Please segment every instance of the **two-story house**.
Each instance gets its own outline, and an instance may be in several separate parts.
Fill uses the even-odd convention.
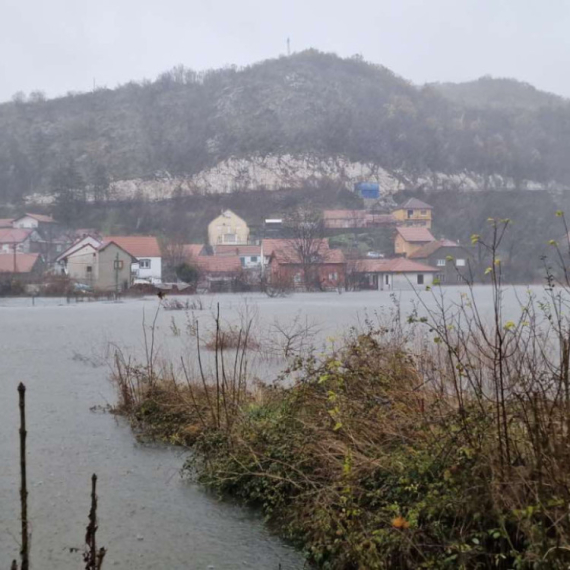
[[[106,236],[104,241],[112,241],[132,255],[135,260],[132,265],[132,270],[135,280],[146,281],[150,283],[157,284],[162,282],[162,253],[157,238],[153,236]]]
[[[411,226],[424,227],[431,230],[432,224],[432,206],[416,198],[410,198],[402,204],[397,207],[392,213],[392,217],[396,220],[396,222],[406,226]]]
[[[162,282],[162,255],[156,236],[109,236],[103,238],[87,235],[73,244],[57,258],[58,272],[64,273],[72,277],[69,266],[71,256],[86,246],[96,250],[105,243],[112,242],[129,253],[133,258],[130,269],[135,280],[143,280],[154,284]]]
[[[230,210],[225,210],[208,224],[208,244],[212,246],[223,244],[230,245],[244,245],[248,244],[250,231],[246,222],[236,214]]]
[[[67,258],[67,271],[70,278],[98,290],[118,293],[129,288],[132,282],[131,265],[137,260],[132,255],[113,241],[108,240],[96,246],[88,244],[73,252]]]
[[[436,269],[435,278],[442,284],[453,284],[466,282],[469,278],[470,269],[469,262],[472,255],[469,251],[455,242],[443,239],[431,242],[426,244],[408,256],[409,258],[421,263],[426,264]]]
[[[394,246],[396,255],[408,257],[423,246],[436,240],[428,229],[424,227],[398,227],[396,230],[396,234],[394,242]]]

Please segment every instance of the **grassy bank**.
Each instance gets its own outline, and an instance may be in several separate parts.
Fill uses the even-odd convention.
[[[343,346],[326,354],[295,358],[284,375],[295,383],[251,386],[241,358],[247,358],[247,330],[232,351],[223,350],[222,331],[214,332],[215,371],[191,376],[185,366],[157,367],[155,363],[136,365],[117,357],[115,374],[120,393],[120,407],[142,434],[193,448],[185,468],[207,487],[261,509],[274,529],[303,549],[317,567],[335,569],[372,568],[567,568],[570,558],[567,546],[570,479],[567,349],[557,364],[546,344],[547,333],[530,308],[537,302],[529,298],[520,321],[502,323],[498,331],[491,327],[455,329],[451,321],[432,322],[432,317],[410,317],[404,325],[398,318],[386,325],[372,325],[348,335]],[[473,306],[467,297],[453,318],[465,318]]]

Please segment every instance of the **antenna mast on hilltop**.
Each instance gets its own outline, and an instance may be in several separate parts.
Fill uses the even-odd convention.
[[[287,41],[287,55],[290,56],[291,54],[290,43],[290,39],[288,36]]]

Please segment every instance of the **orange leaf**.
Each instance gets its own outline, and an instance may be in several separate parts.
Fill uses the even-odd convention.
[[[392,526],[396,528],[403,529],[407,529],[410,527],[410,523],[403,517],[399,516],[392,520]]]

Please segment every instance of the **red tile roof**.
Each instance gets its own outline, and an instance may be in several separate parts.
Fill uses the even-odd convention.
[[[0,254],[0,273],[5,272],[10,273],[14,273],[14,262],[16,266],[16,273],[27,273],[31,272],[38,261],[40,255],[36,253],[32,254],[20,254],[22,253],[14,255],[10,254]]]
[[[262,239],[262,249],[264,257],[270,257],[275,250],[282,249],[286,249],[291,247],[291,240],[283,239]]]
[[[13,223],[14,219],[10,218],[0,218],[0,228],[11,228]]]
[[[296,239],[263,239],[262,242],[263,255],[267,257],[271,256],[275,251],[280,250],[286,251],[287,250],[294,250]],[[319,250],[322,251],[329,250],[329,243],[327,239],[322,239],[319,245]]]
[[[153,257],[161,257],[161,251],[156,237],[152,236],[107,236],[104,238],[106,242],[112,241],[136,258]]]
[[[433,209],[432,206],[416,198],[410,198],[402,204],[395,209]]]
[[[227,255],[250,256],[260,256],[261,252],[261,246],[257,245],[214,245],[214,255],[218,256],[221,255]]]
[[[395,258],[393,259],[366,259],[355,261],[355,271],[359,273],[397,273],[420,272],[435,272],[436,268],[413,261],[406,258]]]
[[[426,243],[430,242],[435,241],[434,237],[428,229],[424,227],[398,227],[397,231],[405,241],[410,242],[420,243],[422,242]]]
[[[198,268],[198,269],[204,273],[237,273],[241,271],[242,267],[239,256],[200,256],[193,259],[192,261]]]
[[[131,257],[133,262],[137,263],[138,259],[131,252],[127,250],[116,242],[115,240],[111,240],[107,238],[104,242],[100,244],[97,248],[98,251],[102,251],[111,245],[114,245],[123,251]],[[76,251],[79,251],[86,247],[93,247],[92,245],[86,244],[81,248]]]
[[[24,242],[31,234],[35,230],[27,229],[0,228],[0,243],[9,244],[18,244]]]
[[[315,252],[316,259],[315,264],[345,264],[345,259],[344,255],[341,250],[337,249],[322,248],[317,252]],[[275,250],[272,257],[280,265],[297,265],[302,263],[302,261],[298,251],[293,248],[290,248],[286,250]]]
[[[202,255],[204,248],[204,244],[184,244],[182,247],[182,253],[185,258],[193,258]]]
[[[419,249],[408,256],[409,259],[425,259],[443,247],[460,247],[457,243],[450,240],[438,240],[426,244],[419,248]]]
[[[17,218],[13,221],[17,221],[25,217],[30,217],[42,223],[55,223],[55,221],[52,216],[39,214],[30,213],[26,213],[18,218]]]

